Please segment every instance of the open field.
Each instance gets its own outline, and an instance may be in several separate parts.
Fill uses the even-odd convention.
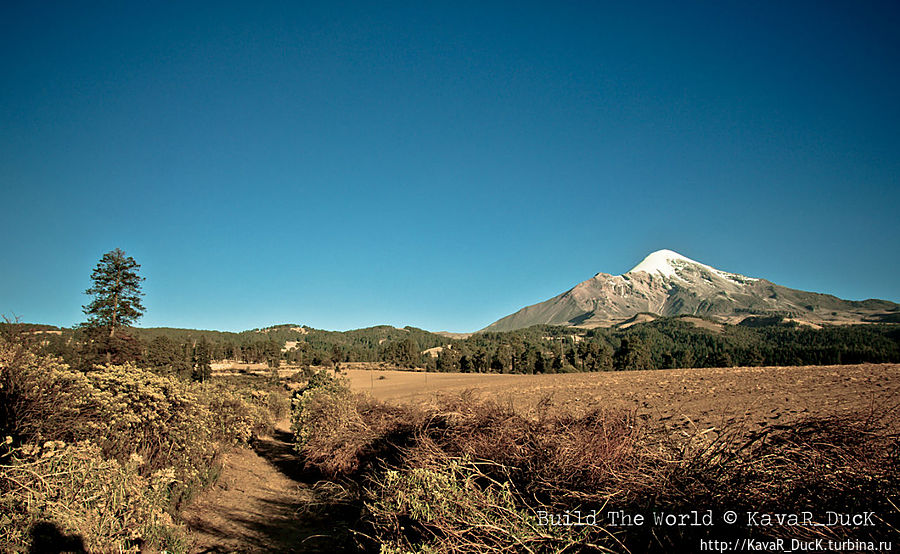
[[[349,370],[348,374],[352,389],[367,392],[379,400],[404,404],[430,404],[445,396],[471,391],[474,396],[512,403],[517,410],[530,410],[543,400],[577,415],[598,407],[634,411],[642,419],[661,422],[674,427],[721,427],[728,423],[745,424],[750,429],[771,424],[788,422],[811,415],[824,416],[868,411],[873,408],[893,408],[900,400],[900,368],[899,364],[864,364],[844,366],[757,367],[653,370],[645,371],[531,375],[472,374]]]
[[[900,364],[864,364],[843,366],[751,367],[542,375],[440,374],[419,372],[348,370],[350,388],[372,396],[371,400],[356,398],[339,384],[324,382],[318,391],[306,392],[294,420],[302,438],[299,451],[306,464],[334,477],[368,483],[367,515],[376,543],[405,552],[424,546],[436,552],[519,552],[521,544],[534,545],[533,552],[651,552],[702,551],[705,540],[864,541],[868,550],[882,551],[898,539],[897,407],[900,390]],[[654,520],[652,525],[617,523],[615,514],[650,515],[705,513],[709,522],[682,526]],[[728,514],[764,513],[807,514],[810,524],[762,527],[751,521],[727,520]],[[541,514],[593,513],[599,526],[541,522]],[[829,514],[870,514],[873,524],[828,523]]]

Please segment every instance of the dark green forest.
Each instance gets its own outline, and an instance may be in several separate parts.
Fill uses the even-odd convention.
[[[704,367],[819,365],[900,362],[900,326],[893,324],[830,326],[816,329],[775,318],[752,318],[739,325],[718,325],[711,329],[695,326],[697,318],[674,317],[638,324],[625,329],[584,329],[554,326],[535,326],[518,331],[477,333],[466,339],[454,339],[412,327],[379,326],[343,332],[327,331],[289,324],[237,333],[167,328],[126,328],[115,337],[99,339],[81,328],[69,329],[45,325],[2,323],[0,331],[29,336],[46,353],[56,355],[72,366],[87,369],[96,364],[132,361],[159,371],[201,380],[208,376],[209,362],[223,360],[279,366],[338,366],[347,362],[381,362],[390,367],[415,368],[446,372],[547,373]],[[435,356],[424,351],[441,347]]]

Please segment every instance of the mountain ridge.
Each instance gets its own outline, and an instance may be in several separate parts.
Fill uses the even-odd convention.
[[[651,253],[629,271],[621,275],[613,275],[601,272],[548,300],[527,306],[490,324],[480,331],[509,331],[538,324],[561,325],[589,328],[614,326],[644,311],[662,316],[695,315],[710,317],[725,323],[735,324],[751,316],[779,316],[813,324],[844,324],[888,321],[898,317],[900,305],[889,301],[873,299],[858,301],[841,299],[833,295],[788,288],[764,279],[724,271],[691,259],[671,250],[659,250]]]

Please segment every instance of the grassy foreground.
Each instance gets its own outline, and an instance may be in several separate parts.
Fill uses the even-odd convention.
[[[783,541],[788,550],[793,541],[864,541],[866,545],[900,541],[900,445],[893,411],[810,418],[753,432],[737,427],[710,432],[673,432],[654,427],[626,413],[597,411],[576,417],[545,402],[529,413],[520,413],[507,405],[461,396],[430,409],[382,404],[352,393],[343,381],[319,374],[294,398],[293,417],[296,446],[307,465],[356,488],[365,508],[357,530],[363,544],[372,551],[448,553],[503,552],[643,552],[701,551],[701,541]],[[765,514],[796,514],[799,520],[766,525]],[[622,525],[623,516],[644,516],[642,525]],[[733,524],[724,521],[729,510],[739,517]]]

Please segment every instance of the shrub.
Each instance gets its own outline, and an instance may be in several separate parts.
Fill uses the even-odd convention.
[[[279,421],[290,413],[291,404],[289,398],[284,391],[269,390],[267,391],[254,391],[254,399],[263,406],[267,410],[269,418],[275,421]]]
[[[267,419],[258,407],[252,405],[239,396],[219,387],[205,387],[200,394],[200,400],[209,408],[211,424],[211,435],[215,440],[228,444],[239,444],[248,442],[256,431],[266,428]]]
[[[102,411],[92,395],[92,387],[83,373],[69,370],[67,366],[52,358],[36,355],[22,344],[0,340],[0,437],[11,436],[18,443],[25,439],[40,442],[51,440],[71,441],[96,432],[103,420]]]
[[[55,530],[60,536],[68,535],[73,543],[80,543],[88,552],[137,552],[142,546],[172,552],[187,552],[189,545],[186,530],[173,522],[167,511],[169,490],[174,482],[174,471],[159,470],[145,477],[139,472],[142,462],[137,454],[124,464],[104,457],[99,447],[89,442],[66,444],[60,441],[48,441],[41,447],[29,445],[7,452],[7,463],[0,467],[0,551],[36,551],[35,534],[42,526]]]
[[[792,513],[810,511],[823,518],[825,511],[856,514],[872,511],[881,522],[873,527],[814,526],[806,528],[776,527],[766,530],[767,537],[791,537],[872,540],[887,538],[887,529],[893,529],[894,540],[900,527],[900,471],[900,439],[890,422],[895,416],[887,411],[879,417],[859,414],[809,418],[788,424],[773,426],[747,436],[730,429],[715,439],[691,442],[679,449],[670,449],[668,459],[675,463],[660,463],[653,471],[654,502],[677,508],[700,505],[726,510]]]
[[[309,464],[332,476],[356,471],[359,466],[361,450],[376,437],[363,420],[357,406],[356,396],[350,391],[346,379],[337,379],[322,371],[314,375],[307,385],[296,394],[292,402],[292,429],[294,433],[296,450],[303,455]]]
[[[417,441],[424,446],[433,441],[434,447],[408,450],[408,463],[416,464],[415,456],[440,451],[456,456],[466,456],[489,460],[513,469],[512,476],[519,480],[527,492],[547,497],[551,493],[584,497],[586,491],[596,492],[614,480],[616,489],[625,476],[641,470],[643,450],[639,445],[641,428],[630,414],[597,410],[580,417],[554,409],[545,403],[537,414],[530,416],[518,413],[510,406],[491,401],[478,401],[466,395],[446,400],[420,430]],[[602,504],[603,500],[597,497],[597,503]]]
[[[220,448],[215,438],[224,438],[222,434],[214,437],[215,421],[209,406],[201,400],[202,387],[171,376],[164,377],[129,364],[122,366],[108,366],[87,374],[94,400],[99,405],[104,418],[104,425],[95,438],[106,455],[124,462],[134,453],[145,461],[144,473],[170,467],[175,471],[178,484],[173,490],[173,502],[177,503],[188,498],[199,488],[212,481],[218,471],[216,460]],[[233,412],[217,413],[218,418],[226,417]],[[241,428],[226,429],[240,434]],[[243,435],[236,435],[233,440],[241,440]]]
[[[86,374],[74,371],[50,357],[38,356],[23,345],[0,340],[0,411],[3,436],[10,437],[0,451],[0,491],[4,508],[1,538],[10,549],[27,545],[31,531],[45,527],[77,533],[96,551],[114,551],[138,540],[166,546],[167,550],[179,550],[185,536],[165,515],[203,486],[213,481],[219,472],[218,455],[223,447],[248,441],[254,432],[271,428],[271,412],[285,411],[285,399],[269,393],[238,392],[223,386],[184,382],[173,376],[161,376],[133,365],[98,367]]]
[[[893,414],[888,411],[882,419],[856,414],[802,420],[752,433],[740,427],[679,433],[644,425],[629,414],[595,410],[579,417],[544,404],[537,413],[517,413],[511,406],[474,400],[470,394],[447,400],[428,412],[406,408],[385,406],[357,396],[329,381],[306,391],[294,402],[302,451],[313,464],[327,468],[332,476],[362,473],[369,479],[365,534],[384,543],[383,552],[474,552],[503,550],[546,552],[597,550],[666,552],[697,544],[698,538],[833,538],[865,540],[895,540],[900,523],[900,443]],[[857,514],[872,511],[877,514],[875,527],[847,527],[641,526],[609,532],[601,515],[610,510],[647,514],[656,511],[679,514],[710,509],[720,517],[726,510],[789,513],[811,511],[823,518],[826,511]],[[551,525],[533,526],[536,513],[592,512],[601,512],[596,525],[576,535]]]
[[[607,551],[602,546],[591,543],[590,536],[595,531],[587,526],[547,526],[538,510],[528,506],[508,480],[496,480],[482,471],[483,465],[470,459],[443,456],[429,467],[387,471],[375,478],[370,494],[374,500],[367,504],[384,552],[474,553],[491,552],[550,552],[583,551],[591,547],[596,551]]]

